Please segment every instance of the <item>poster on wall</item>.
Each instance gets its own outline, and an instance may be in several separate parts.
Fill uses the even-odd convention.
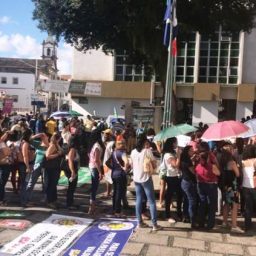
[[[86,95],[101,96],[101,94],[102,84],[100,83],[91,82],[87,82],[86,85],[84,94]]]
[[[12,112],[13,106],[13,99],[4,99],[3,112],[2,110],[3,114],[10,114]]]

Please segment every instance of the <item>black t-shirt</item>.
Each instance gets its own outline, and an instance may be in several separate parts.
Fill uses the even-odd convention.
[[[193,166],[192,161],[188,160],[189,161],[183,161],[180,163],[180,167],[182,172],[182,178],[187,181],[190,181],[196,183],[196,179],[195,175],[191,172],[189,168]]]

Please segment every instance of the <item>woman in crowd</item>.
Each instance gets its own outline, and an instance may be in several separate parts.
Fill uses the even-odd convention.
[[[56,208],[57,198],[57,186],[60,175],[60,163],[63,156],[63,152],[62,149],[59,144],[61,137],[60,133],[54,133],[50,139],[50,143],[45,155],[46,157],[45,168],[45,172],[47,181],[46,192],[48,206],[52,208]]]
[[[44,133],[41,133],[31,136],[29,143],[35,148],[35,159],[31,173],[28,182],[26,186],[25,197],[25,205],[27,205],[31,199],[32,195],[32,192],[37,181],[40,176],[44,176],[43,170],[44,166],[43,167],[45,156],[46,151],[49,145],[48,136]],[[43,181],[46,182],[46,180]]]
[[[182,219],[182,200],[181,177],[181,173],[179,169],[180,161],[180,152],[177,148],[177,138],[174,137],[167,139],[163,147],[163,161],[165,162],[166,170],[165,180],[167,185],[167,188],[165,196],[165,211],[166,217],[170,223],[174,221],[170,217],[170,206],[175,194],[176,194],[177,202],[177,214],[178,220]]]
[[[112,168],[113,192],[113,211],[116,217],[121,217],[121,202],[125,195],[126,191],[127,182],[126,177],[126,173],[129,167],[129,162],[126,154],[125,145],[125,140],[120,140],[122,141],[116,141],[115,145],[115,149],[112,154],[111,158],[112,164]]]
[[[7,146],[6,141],[7,141],[10,134],[10,133],[11,132],[7,131],[3,133],[2,132],[0,139],[0,206],[4,206],[6,205],[5,196],[5,186],[8,180],[10,173],[13,169],[14,160],[12,157],[12,153],[11,149]]]
[[[143,190],[144,190],[148,201],[150,209],[151,219],[153,226],[152,231],[156,231],[160,229],[160,227],[157,223],[157,212],[155,198],[153,183],[152,178],[150,174],[144,171],[144,164],[145,158],[149,158],[153,165],[155,166],[155,160],[151,151],[148,147],[150,145],[145,135],[142,135],[138,138],[136,147],[131,153],[131,163],[133,171],[133,179],[135,183],[136,199],[136,216],[139,223],[139,227],[144,227],[146,226],[142,219],[142,212]]]
[[[88,213],[90,214],[94,214],[96,209],[96,196],[100,180],[102,179],[103,175],[102,159],[104,150],[104,145],[101,138],[101,132],[100,130],[96,128],[96,129],[92,131],[90,139],[89,154],[89,166],[91,173],[92,180],[90,198],[90,205]]]
[[[80,158],[78,151],[79,149],[79,140],[77,135],[72,135],[70,138],[68,145],[69,148],[68,153],[65,157],[64,166],[61,166],[62,168],[65,172],[65,174],[68,179],[68,186],[66,198],[66,207],[71,210],[77,208],[74,204],[74,194],[76,189],[78,178],[78,173]]]
[[[242,192],[244,197],[245,203],[245,232],[249,232],[253,230],[252,220],[253,210],[255,209],[256,203],[256,153],[256,149],[255,145],[247,145],[244,149],[243,155],[242,166],[243,181],[242,184]]]
[[[208,212],[207,230],[211,230],[215,224],[215,214],[217,207],[217,193],[218,195],[217,188],[218,176],[220,175],[220,171],[216,165],[211,159],[212,158],[209,150],[204,150],[199,153],[199,163],[196,165],[195,170],[197,181],[197,187],[200,200],[198,216],[199,216],[199,227],[204,228],[205,226],[206,213]],[[203,148],[205,147],[200,147]]]
[[[238,179],[240,175],[238,167],[236,162],[233,156],[233,148],[231,144],[227,144],[223,146],[221,155],[220,160],[220,165],[221,175],[219,183],[222,191],[222,198],[224,202],[223,209],[223,227],[229,227],[228,220],[228,214],[231,207],[231,222],[232,220],[231,232],[241,232],[241,229],[237,225],[237,215],[239,202]]]
[[[26,188],[31,177],[33,168],[34,160],[34,150],[31,148],[30,141],[32,134],[32,130],[28,129],[26,129],[23,133],[21,139],[19,147],[18,162],[18,167],[21,186],[21,205],[25,207],[27,203]]]
[[[182,189],[186,195],[188,200],[188,212],[192,228],[195,228],[196,226],[197,203],[197,187],[195,174],[194,165],[195,156],[193,146],[186,146],[183,150],[181,154],[180,161],[180,169],[182,173],[182,178],[181,185]]]

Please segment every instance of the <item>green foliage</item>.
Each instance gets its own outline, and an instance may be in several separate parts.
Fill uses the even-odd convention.
[[[164,26],[163,18],[165,10],[165,0],[31,0],[35,3],[34,18],[39,21],[39,28],[57,36],[57,38],[64,37],[65,41],[74,45],[81,51],[85,51],[91,49],[96,49],[102,46],[105,52],[112,52],[113,49],[118,51],[125,49],[131,57],[131,62],[149,64],[153,67],[160,76],[165,72],[162,67],[165,67],[166,55],[166,49],[162,46]],[[210,34],[217,30],[221,23],[224,31],[232,32],[242,30],[249,31],[254,25],[253,21],[255,10],[255,4],[256,0],[177,0],[177,16],[180,29],[179,35],[179,40],[184,39],[192,31],[198,31],[204,34]]]

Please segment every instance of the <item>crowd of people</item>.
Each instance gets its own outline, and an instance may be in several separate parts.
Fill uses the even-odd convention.
[[[46,121],[39,115],[29,115],[18,121],[8,122],[1,117],[0,156],[0,205],[6,205],[5,188],[9,175],[15,193],[20,193],[20,204],[24,207],[29,206],[33,200],[32,196],[34,188],[40,176],[42,177],[46,203],[48,207],[56,209],[58,205],[58,194],[57,187],[61,169],[68,179],[68,186],[66,194],[66,207],[71,210],[77,207],[74,202],[78,178],[78,171],[80,166],[88,166],[91,174],[90,205],[88,213],[94,215],[97,209],[97,195],[100,182],[104,179],[106,186],[106,197],[112,197],[112,209],[114,217],[124,217],[124,209],[128,207],[127,192],[127,176],[132,176],[135,186],[136,198],[135,211],[139,227],[146,227],[144,219],[151,219],[154,231],[162,228],[157,224],[158,217],[157,208],[165,208],[165,219],[171,223],[182,221],[191,223],[191,228],[212,230],[215,226],[216,214],[223,215],[222,228],[230,228],[231,232],[240,233],[244,232],[237,222],[238,213],[244,216],[244,230],[249,232],[252,228],[252,217],[255,212],[256,200],[256,140],[237,138],[235,142],[221,141],[208,143],[201,141],[203,126],[196,133],[192,134],[190,143],[183,148],[179,147],[175,136],[163,142],[153,141],[155,133],[152,128],[135,131],[131,124],[127,124],[122,131],[109,128],[104,122],[97,122],[88,116],[85,122],[76,117],[69,120],[62,118],[57,121],[52,117]],[[154,172],[160,176],[160,185],[159,200],[157,204],[152,176]],[[169,210],[176,205],[176,214]],[[231,223],[229,224],[229,212],[231,217]],[[150,217],[147,212],[149,206]]]

